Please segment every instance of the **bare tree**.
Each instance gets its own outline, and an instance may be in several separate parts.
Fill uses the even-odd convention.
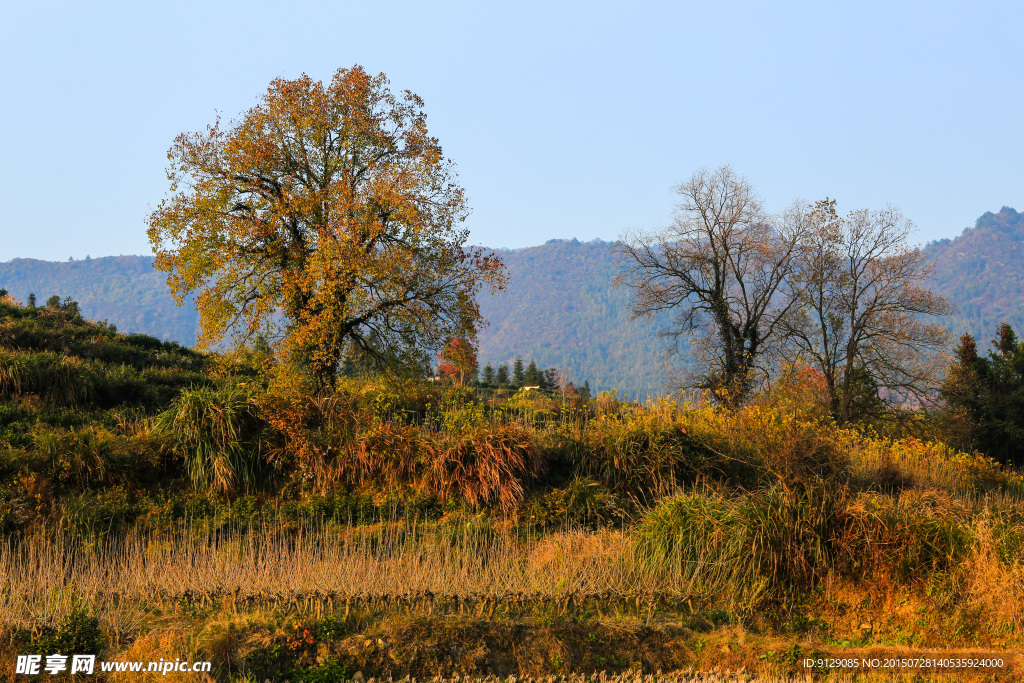
[[[667,333],[678,353],[681,341],[693,339],[707,372],[689,380],[688,387],[713,390],[720,401],[733,405],[741,403],[755,385],[759,371],[767,376],[767,356],[778,340],[780,322],[795,301],[778,296],[791,271],[803,223],[782,221],[773,224],[765,215],[752,185],[726,165],[713,171],[701,170],[675,188],[681,199],[672,225],[655,233],[631,233],[624,236],[620,252],[625,267],[616,282],[633,288],[633,317],[647,317],[667,310],[677,314],[675,326]]]
[[[795,267],[784,287],[784,297],[800,302],[783,319],[786,356],[790,359],[814,366],[823,374],[833,417],[841,423],[868,416],[887,405],[919,401],[935,388],[939,366],[930,355],[947,344],[948,331],[922,317],[949,314],[950,303],[923,287],[931,272],[921,252],[906,243],[913,224],[893,207],[878,211],[856,210],[844,218],[837,214],[834,200],[825,199],[802,211],[798,206],[790,212],[791,222],[803,224],[801,246],[794,254]]]

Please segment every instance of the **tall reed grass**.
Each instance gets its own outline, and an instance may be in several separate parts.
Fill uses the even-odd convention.
[[[943,583],[972,605],[1024,605],[1024,505],[970,507],[943,493],[910,491],[901,496],[809,486],[799,490],[777,487],[741,495],[707,488],[670,496],[646,513],[632,530],[529,532],[520,527],[496,524],[485,516],[457,517],[426,523],[410,518],[367,525],[316,523],[297,528],[257,522],[245,529],[195,524],[152,533],[136,527],[125,535],[89,536],[70,533],[41,533],[7,539],[0,548],[0,623],[29,623],[65,613],[81,601],[103,609],[163,610],[182,597],[204,603],[307,609],[310,600],[339,605],[347,600],[394,602],[412,599],[447,605],[471,595],[478,605],[500,601],[589,599],[612,606],[619,600],[680,602],[750,614],[769,605],[792,605],[817,587],[836,581],[885,593]],[[1006,607],[996,611],[1014,626],[1021,616]]]
[[[471,523],[448,528],[426,527],[409,522],[362,527],[310,527],[293,534],[273,529],[243,533],[225,533],[210,528],[184,527],[175,533],[149,534],[137,530],[124,537],[91,542],[74,535],[41,534],[0,544],[0,625],[40,624],[67,614],[83,602],[105,613],[113,609],[137,613],[170,608],[184,597],[195,602],[217,599],[234,606],[291,607],[297,597],[304,608],[312,598],[340,609],[346,600],[376,601],[380,605],[412,596],[462,611],[461,601],[472,599],[477,606],[486,599],[556,601],[574,596],[606,594],[623,598],[658,593],[688,595],[688,584],[643,563],[631,550],[631,540],[624,532],[560,532],[526,537]]]
[[[713,491],[682,493],[661,502],[644,517],[636,531],[638,552],[667,573],[686,577],[693,593],[705,602],[724,603],[742,611],[753,610],[765,600],[792,600],[798,592],[812,588],[832,571],[838,538],[842,528],[840,519],[845,501],[843,492],[834,493],[814,486],[792,491],[779,486],[744,496],[729,497]]]

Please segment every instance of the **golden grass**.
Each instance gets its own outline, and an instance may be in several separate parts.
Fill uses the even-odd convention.
[[[195,633],[183,628],[173,626],[169,628],[157,628],[137,637],[123,650],[115,646],[115,650],[120,650],[108,661],[145,662],[169,661],[177,658],[189,662],[204,661],[207,656]],[[122,681],[135,683],[145,680],[198,683],[211,683],[216,679],[208,673],[180,672],[171,671],[166,673],[140,673],[128,672],[112,673],[109,680],[116,683]]]
[[[968,563],[968,578],[966,591],[970,605],[978,609],[993,624],[1008,624],[1018,628],[1024,623],[1024,557],[1008,563],[1000,559],[991,516],[986,514],[976,522],[977,544]]]
[[[978,453],[967,453],[941,443],[922,441],[912,437],[900,439],[877,438],[865,436],[852,432],[841,432],[840,436],[850,461],[851,476],[857,481],[895,488],[913,488],[939,490],[970,498],[980,493],[997,493],[1015,500],[1024,500],[1024,478],[1017,472],[1000,466],[997,462]]]
[[[431,530],[396,523],[367,528],[309,529],[292,536],[276,530],[223,537],[198,529],[153,536],[137,531],[124,538],[90,545],[65,537],[40,534],[0,546],[0,624],[17,626],[44,623],[64,615],[83,602],[115,619],[114,630],[130,630],[131,620],[151,611],[172,609],[184,602],[201,607],[216,604],[231,610],[279,608],[316,613],[390,605],[454,611],[494,609],[496,597],[509,604],[537,601],[564,610],[568,596],[613,596],[632,609],[653,599],[655,594],[687,595],[687,585],[646,564],[630,551],[631,541],[622,531],[566,532],[524,539],[510,533],[461,529]]]
[[[595,674],[564,674],[538,677],[528,676],[456,676],[449,678],[436,677],[428,680],[432,683],[770,683],[811,683],[814,679],[811,675],[779,678],[775,677],[767,678],[743,671],[718,670],[709,672],[685,671],[646,673],[636,670],[613,674],[602,672]],[[417,678],[405,678],[395,681],[370,677],[364,683],[417,683]]]

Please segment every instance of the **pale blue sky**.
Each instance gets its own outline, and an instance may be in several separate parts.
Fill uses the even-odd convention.
[[[1008,205],[1024,211],[1024,6],[1020,3],[862,2],[568,3],[293,2],[43,2],[5,3],[0,42],[5,74],[0,123],[4,136],[0,181],[0,260],[21,257],[62,259],[149,251],[143,220],[166,193],[165,154],[175,134],[202,128],[220,112],[228,119],[251,107],[272,78],[308,74],[321,80],[354,63],[388,75],[395,90],[410,89],[425,98],[429,125],[457,166],[471,202],[471,241],[495,247],[522,247],[559,237],[615,239],[626,227],[655,228],[669,221],[675,200],[670,187],[700,167],[728,163],[754,183],[770,209],[782,209],[794,199],[838,198],[841,210],[897,204],[919,226],[918,241],[955,236],[985,211]]]

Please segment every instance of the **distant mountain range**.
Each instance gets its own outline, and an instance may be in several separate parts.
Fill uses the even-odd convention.
[[[614,286],[613,280],[620,270],[614,251],[615,243],[600,241],[582,242],[572,240],[551,240],[540,246],[516,250],[498,250],[510,274],[507,290],[497,295],[480,297],[480,308],[490,325],[480,332],[480,362],[510,362],[518,356],[535,359],[540,367],[557,367],[576,382],[590,381],[592,388],[616,388],[633,396],[660,388],[666,376],[661,366],[665,342],[656,334],[667,327],[667,320],[631,320],[628,288]]]
[[[166,275],[153,270],[153,256],[111,256],[64,262],[53,262],[21,258],[0,264],[0,287],[24,302],[30,293],[35,293],[39,306],[55,293],[62,298],[69,297],[79,302],[82,313],[86,318],[114,323],[121,332],[140,332],[189,345],[195,344],[199,317],[192,305],[176,306],[166,284]]]
[[[578,384],[588,380],[593,388],[615,388],[632,394],[658,388],[664,378],[660,366],[663,344],[657,333],[665,324],[630,321],[628,291],[611,284],[618,271],[613,251],[614,243],[600,241],[553,240],[542,246],[517,250],[498,250],[510,273],[508,289],[492,296],[485,294],[480,298],[481,311],[490,324],[480,334],[480,364],[512,364],[517,357],[535,360],[541,368],[557,367]],[[175,306],[162,274],[153,270],[152,256],[117,256],[65,262],[18,259],[0,264],[0,286],[22,301],[34,292],[40,305],[52,294],[77,300],[85,317],[112,322],[121,332],[140,332],[190,345],[195,343],[200,318],[191,305]]]
[[[976,221],[975,227],[966,229],[954,239],[944,239],[930,243],[922,249],[934,269],[934,290],[952,301],[957,307],[957,312],[944,322],[957,337],[966,332],[974,335],[986,351],[999,323],[1009,322],[1020,336],[1024,336],[1024,215],[1006,206],[997,213],[987,212]]]
[[[657,335],[668,326],[668,319],[631,321],[628,290],[611,284],[618,271],[613,243],[601,241],[584,242],[555,239],[537,247],[498,251],[511,275],[506,291],[480,299],[481,310],[490,323],[480,334],[480,363],[511,363],[517,357],[536,360],[540,367],[558,367],[576,382],[590,381],[592,388],[615,388],[633,395],[659,389],[667,376],[662,364],[665,341]],[[152,256],[118,256],[63,262],[17,259],[0,264],[0,286],[23,301],[33,291],[41,305],[52,294],[77,300],[85,317],[108,320],[124,332],[143,332],[164,339],[194,344],[199,318],[191,305],[176,307],[161,274],[152,269]],[[997,213],[986,213],[960,236],[927,244],[923,250],[934,269],[934,290],[957,304],[957,312],[944,321],[956,335],[972,332],[986,350],[998,324],[1006,320],[1024,335],[1024,216],[1006,206]]]

